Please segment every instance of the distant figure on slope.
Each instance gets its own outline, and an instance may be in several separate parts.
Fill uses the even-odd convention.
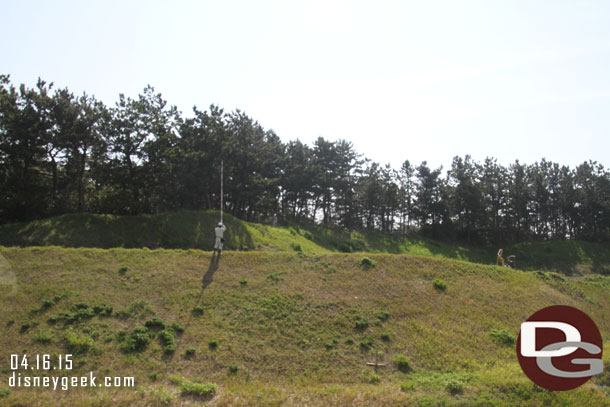
[[[503,267],[505,267],[505,261],[502,255],[503,254],[503,250],[504,249],[500,248],[497,254],[497,257],[496,266],[499,265]]]
[[[224,242],[224,240],[223,235],[226,230],[226,226],[221,222],[220,221],[215,229],[215,240],[213,254],[217,251],[221,254]]]
[[[275,212],[272,218],[272,227],[277,227],[278,219],[277,215]]]

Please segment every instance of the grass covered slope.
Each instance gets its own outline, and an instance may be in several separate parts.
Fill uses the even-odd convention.
[[[85,214],[70,214],[31,222],[0,225],[0,246],[47,246],[111,248],[115,247],[136,248],[174,248],[212,250],[215,228],[219,218],[219,211],[180,211],[155,215],[122,216]],[[313,226],[272,227],[268,225],[246,222],[225,213],[224,221],[228,228],[225,234],[225,248],[229,250],[242,250],[265,249],[279,251],[301,251],[306,253],[345,252],[384,252],[398,254],[435,255],[464,259],[474,258],[471,250],[416,237],[406,237],[375,232],[367,233],[350,232]]]
[[[211,250],[213,245],[213,230],[219,218],[218,211],[181,211],[166,214],[129,216],[73,214],[25,223],[0,225],[0,246],[47,246],[111,248],[115,247],[136,248],[171,248]],[[327,229],[319,226],[287,226],[274,228],[268,225],[246,222],[225,214],[225,222],[228,227],[225,237],[227,250],[262,250],[319,254],[334,252],[369,252],[418,255],[463,260],[485,264],[495,264],[497,247],[466,246],[435,241],[416,236],[405,236],[376,232],[359,232]],[[583,274],[591,271],[602,274],[610,274],[610,245],[575,241],[525,242],[505,248],[504,255],[517,254],[517,267],[528,270],[546,269],[571,274]]]
[[[443,259],[383,254],[368,255],[369,261],[357,254],[302,254],[270,252],[226,252],[219,261],[211,261],[211,254],[197,250],[97,249],[29,248],[3,248],[0,325],[5,330],[0,339],[0,392],[7,392],[9,354],[76,354],[72,375],[135,376],[136,388],[71,390],[60,392],[14,389],[0,399],[2,405],[120,406],[183,405],[246,406],[306,405],[395,406],[484,406],[610,406],[603,385],[610,385],[608,372],[583,388],[560,394],[537,390],[521,372],[514,354],[514,339],[522,322],[537,309],[554,304],[574,305],[589,314],[597,323],[607,344],[610,331],[610,277],[596,276],[573,280],[549,273],[530,273]],[[375,371],[365,363],[377,361],[387,365]]]

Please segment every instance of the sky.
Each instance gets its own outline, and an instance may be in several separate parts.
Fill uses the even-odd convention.
[[[149,83],[188,118],[195,104],[201,111],[213,103],[229,111],[240,109],[285,141],[298,139],[309,144],[320,136],[330,140],[347,139],[365,157],[398,168],[406,159],[415,164],[425,160],[431,167],[450,167],[453,156],[470,154],[477,162],[492,156],[505,166],[516,160],[531,164],[543,158],[573,167],[589,159],[610,166],[610,1],[502,1],[355,1],[333,0],[284,1],[52,1],[0,0],[0,73],[10,74],[12,83],[34,86],[38,77],[79,94],[85,91],[112,107],[121,93],[135,98]]]

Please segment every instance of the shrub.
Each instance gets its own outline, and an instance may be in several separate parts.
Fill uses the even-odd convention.
[[[65,337],[66,345],[67,349],[75,354],[87,353],[93,346],[93,339],[88,335],[84,334],[80,335],[72,330],[73,329],[68,329],[65,333]]]
[[[359,266],[360,265],[366,268],[372,268],[376,267],[377,263],[373,260],[367,257],[363,257],[359,262]]]
[[[121,330],[117,332],[116,337],[117,341],[121,342],[125,340],[127,336],[128,332],[124,330]]]
[[[89,309],[89,305],[88,304],[83,302],[81,302],[73,304],[72,309],[72,310],[76,311],[80,310],[84,310]]]
[[[165,322],[161,319],[157,317],[150,319],[145,322],[145,325],[148,329],[159,330],[165,329]]]
[[[433,281],[433,285],[436,290],[440,291],[444,291],[447,289],[447,285],[446,282],[440,279],[436,279]]]
[[[54,324],[61,321],[64,325],[68,325],[90,319],[96,315],[104,316],[108,316],[112,314],[112,307],[104,305],[96,306],[92,308],[86,303],[81,302],[73,305],[69,311],[64,311],[48,318],[47,323]]]
[[[51,331],[43,331],[45,330],[37,332],[34,336],[34,340],[37,342],[45,344],[51,343],[54,338],[54,333]]]
[[[235,374],[237,373],[239,368],[238,365],[234,364],[229,366],[229,371],[231,374]]]
[[[75,313],[65,311],[55,315],[49,317],[47,321],[50,324],[54,324],[59,322],[63,322],[65,326],[73,323],[77,321],[77,318]]]
[[[384,341],[388,342],[390,341],[390,337],[389,333],[385,332],[381,334],[381,339]]]
[[[0,392],[0,398],[6,397],[6,396],[10,395],[11,392],[10,389],[1,389]]]
[[[248,282],[248,280],[246,279],[242,279],[240,280],[239,281],[240,285],[242,285],[242,286],[247,284]]]
[[[358,316],[355,320],[355,328],[359,330],[364,330],[368,328],[369,324],[368,319]]]
[[[345,342],[345,343],[349,345],[353,345],[354,343],[354,339],[350,337],[348,337]]]
[[[462,382],[457,380],[449,380],[446,385],[446,389],[451,395],[455,395],[462,394],[464,390],[464,386]]]
[[[120,275],[124,275],[128,270],[128,268],[124,266],[119,269],[119,273]]]
[[[374,342],[373,338],[369,336],[369,337],[364,338],[360,343],[360,347],[365,350],[369,350],[373,347],[374,343]]]
[[[382,310],[376,316],[376,318],[380,321],[384,322],[388,320],[390,316],[390,314],[388,311]]]
[[[196,305],[193,309],[193,311],[192,311],[194,315],[202,315],[204,312],[204,307],[201,305]]]
[[[188,358],[193,357],[196,351],[195,348],[187,348],[185,351],[185,356]]]
[[[158,335],[158,337],[162,343],[163,344],[165,344],[173,342],[173,333],[168,330],[162,330]]]
[[[410,371],[411,369],[410,361],[408,357],[407,356],[402,354],[399,354],[394,357],[393,362],[398,370],[405,373]]]
[[[165,353],[172,353],[176,350],[175,349],[174,337],[171,330],[164,330],[159,333],[159,339],[163,345],[163,349]]]
[[[174,333],[179,334],[183,333],[185,329],[184,326],[179,323],[175,322],[170,325],[170,328]]]
[[[407,393],[414,392],[415,388],[415,384],[412,382],[407,382],[400,384],[401,391]]]
[[[180,387],[181,393],[184,395],[190,395],[202,397],[210,397],[215,395],[218,389],[216,385],[211,383],[207,383],[203,384],[191,382],[186,380],[182,380]]]
[[[152,374],[148,374],[150,375],[148,376],[151,381],[156,381],[158,378],[158,374],[156,373],[150,373]]]
[[[122,349],[126,352],[136,352],[144,350],[148,345],[152,339],[152,336],[146,327],[141,326],[136,328],[127,336],[126,341]]]
[[[351,253],[352,249],[349,245],[345,243],[340,243],[338,247],[338,250],[343,253]]]
[[[76,322],[77,321],[81,321],[86,320],[92,318],[95,314],[93,310],[87,306],[86,308],[81,308],[77,309],[74,313]]]
[[[51,300],[44,300],[42,306],[43,309],[47,309],[55,305],[55,301]]]
[[[217,348],[220,343],[216,340],[210,340],[208,343],[209,348],[212,350],[218,349]]]
[[[497,343],[501,345],[510,346],[516,344],[516,337],[509,332],[505,330],[501,330],[491,329],[489,334],[493,340]]]
[[[103,316],[111,316],[113,311],[113,307],[103,304],[99,305],[97,305],[93,307],[93,311],[96,315]]]
[[[30,322],[26,322],[21,325],[20,330],[21,333],[25,333],[26,331],[32,327],[32,323]]]
[[[282,276],[281,278],[282,272],[274,272],[270,274],[266,277],[275,282],[277,282],[283,280]]]
[[[294,251],[301,252],[302,250],[302,248],[300,244],[298,243],[291,243],[291,247]]]

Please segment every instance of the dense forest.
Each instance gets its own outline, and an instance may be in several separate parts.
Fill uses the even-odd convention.
[[[206,112],[193,107],[193,116],[185,117],[149,86],[135,99],[120,95],[115,105],[110,107],[88,95],[76,96],[67,89],[54,89],[53,84],[39,80],[34,88],[12,86],[9,76],[1,75],[0,83],[0,223],[23,221],[74,212],[117,214],[139,214],[191,209],[219,209],[220,161],[224,161],[226,211],[246,220],[265,221],[275,213],[280,219],[298,222],[317,222],[328,226],[402,233],[418,232],[436,238],[491,243],[539,239],[565,239],[608,240],[610,236],[610,173],[602,165],[590,161],[573,168],[544,160],[530,165],[516,161],[505,168],[491,157],[477,163],[468,156],[455,158],[448,169],[429,167],[425,161],[417,165],[406,160],[399,169],[373,162],[357,152],[347,140],[330,141],[320,137],[310,146],[298,141],[282,142],[278,136],[241,111],[227,112],[213,104]]]

